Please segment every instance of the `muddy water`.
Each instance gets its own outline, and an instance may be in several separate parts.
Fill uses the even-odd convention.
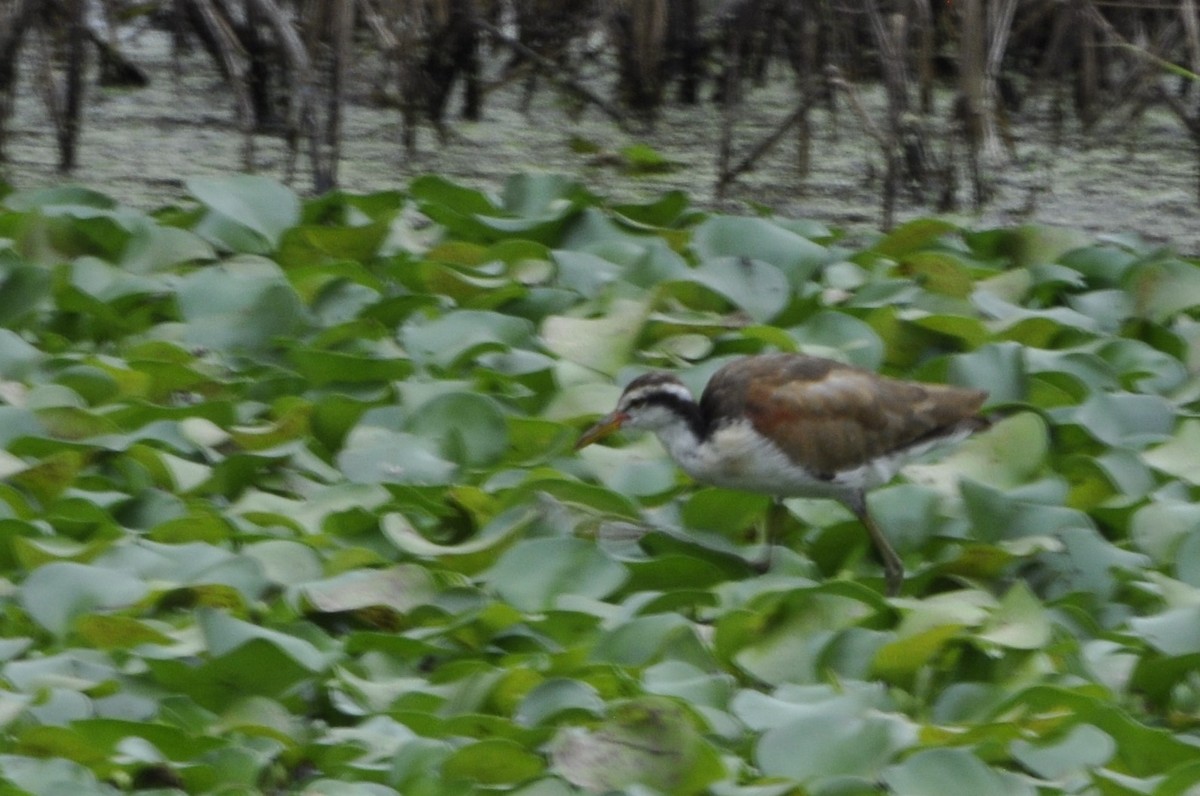
[[[484,120],[472,124],[454,120],[452,140],[441,146],[427,129],[419,135],[419,153],[409,159],[401,148],[398,113],[370,105],[368,79],[352,87],[340,176],[342,186],[356,193],[403,186],[415,175],[434,172],[482,188],[496,188],[509,173],[544,169],[572,174],[598,192],[623,201],[650,198],[667,189],[686,190],[698,204],[727,211],[749,210],[757,203],[789,216],[813,218],[861,236],[879,227],[882,159],[850,110],[843,108],[835,119],[826,109],[813,112],[812,170],[805,180],[796,175],[794,142],[787,140],[718,202],[712,198],[716,171],[717,114],[712,107],[668,109],[653,132],[623,134],[595,110],[570,119],[561,98],[547,87],[537,92],[528,115],[518,111],[520,87],[507,85],[488,94]],[[184,55],[175,73],[165,33],[147,29],[124,46],[150,72],[153,85],[143,91],[90,88],[77,172],[65,178],[55,173],[54,135],[26,70],[11,132],[6,180],[18,188],[73,182],[85,184],[138,208],[151,209],[186,197],[183,180],[190,175],[225,173],[239,169],[241,148],[231,98],[204,53]],[[1134,128],[1107,119],[1097,134],[1085,137],[1068,122],[1061,146],[1051,146],[1044,102],[1016,127],[1018,158],[994,168],[996,197],[982,214],[960,213],[952,218],[972,226],[1034,222],[1072,227],[1092,233],[1130,232],[1185,253],[1200,255],[1200,208],[1196,199],[1197,169],[1194,150],[1180,124],[1164,113],[1153,113]],[[782,74],[772,87],[754,91],[740,115],[737,138],[744,150],[785,116],[793,99]],[[634,144],[647,144],[679,166],[669,173],[640,177],[624,173],[611,158],[576,153],[569,144],[577,136],[612,154]],[[259,136],[254,167],[260,173],[283,177],[286,152],[277,138]],[[898,220],[932,213],[926,206],[901,207]],[[868,111],[878,114],[879,93],[863,90]],[[946,143],[935,135],[928,144],[938,153]],[[301,192],[310,184],[302,173],[294,183]],[[965,188],[961,189],[962,205],[969,206]]]

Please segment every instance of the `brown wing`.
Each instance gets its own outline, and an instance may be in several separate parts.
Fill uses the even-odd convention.
[[[821,358],[787,354],[755,357],[737,361],[715,374],[703,398],[722,413],[742,412],[760,433],[772,437],[792,460],[817,473],[827,475],[858,466],[867,461],[953,432],[967,424],[986,424],[977,414],[986,396],[985,391],[888,379],[868,371]]]

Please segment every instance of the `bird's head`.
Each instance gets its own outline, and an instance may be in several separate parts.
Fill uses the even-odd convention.
[[[581,435],[575,446],[577,450],[607,437],[624,427],[656,431],[678,423],[686,423],[695,412],[695,401],[691,393],[678,378],[671,374],[662,372],[651,372],[634,379],[624,390],[614,411],[601,418]]]

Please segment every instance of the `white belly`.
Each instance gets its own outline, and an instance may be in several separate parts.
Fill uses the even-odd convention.
[[[828,497],[839,498],[851,492],[873,488],[889,481],[896,475],[905,457],[885,457],[856,468],[835,473],[832,479],[820,477],[793,462],[776,446],[755,433],[747,423],[724,426],[702,445],[676,445],[670,435],[660,435],[664,444],[683,470],[697,481],[727,488],[763,493],[784,497]]]

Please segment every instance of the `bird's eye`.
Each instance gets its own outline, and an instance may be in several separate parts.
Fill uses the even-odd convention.
[[[625,406],[629,409],[635,409],[645,407],[648,403],[648,399],[642,395],[629,400]]]

